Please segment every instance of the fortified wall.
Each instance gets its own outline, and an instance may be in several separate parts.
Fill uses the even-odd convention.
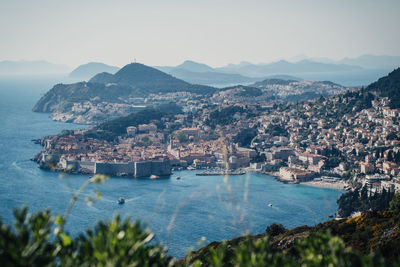
[[[115,176],[125,176],[144,177],[148,177],[152,175],[162,176],[166,176],[171,174],[171,165],[169,160],[155,160],[151,161],[146,161],[123,163],[95,163],[94,174],[105,174]]]
[[[159,160],[153,160],[134,162],[123,163],[105,162],[96,162],[73,160],[68,160],[63,158],[58,161],[59,171],[71,171],[81,173],[106,174],[112,176],[124,176],[145,177],[149,177],[152,175],[163,176],[167,176],[171,174],[171,163],[169,159]],[[60,157],[50,156],[46,154],[39,160],[44,167],[48,164],[52,163],[56,165],[59,158]]]
[[[163,176],[170,175],[171,173],[171,165],[169,160],[159,160],[157,161],[151,161],[135,162],[135,171],[134,176],[137,177],[148,177],[151,175]]]
[[[106,163],[96,162],[94,168],[94,173],[97,174],[103,174],[115,176],[133,176],[134,174],[134,164],[133,162],[127,163]]]

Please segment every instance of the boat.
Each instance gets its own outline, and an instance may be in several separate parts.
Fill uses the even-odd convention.
[[[157,175],[156,175],[152,175],[151,174],[150,179],[157,179],[161,177]]]
[[[125,203],[125,199],[123,197],[119,197],[118,200],[118,204],[124,204]]]
[[[270,207],[272,207],[272,204],[270,203],[267,205]]]
[[[179,180],[182,178],[179,176],[177,176],[176,179]]]

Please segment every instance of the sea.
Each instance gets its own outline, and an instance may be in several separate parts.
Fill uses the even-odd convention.
[[[210,242],[233,238],[247,234],[257,234],[265,232],[266,227],[273,223],[279,223],[288,228],[304,225],[315,225],[327,219],[337,211],[336,201],[342,193],[341,190],[313,187],[295,184],[282,184],[270,176],[256,173],[228,177],[220,176],[196,176],[196,171],[183,170],[174,172],[169,178],[154,179],[144,178],[139,179],[111,177],[102,185],[91,185],[86,188],[72,208],[66,224],[66,230],[73,236],[93,228],[98,220],[111,220],[117,213],[124,217],[130,217],[132,221],[139,220],[156,235],[153,242],[162,243],[168,250],[168,254],[181,259],[191,249],[195,249]],[[39,169],[36,163],[29,160],[43,148],[32,141],[46,135],[56,134],[65,129],[78,129],[86,126],[51,121],[48,114],[31,112],[32,107],[53,85],[62,81],[63,77],[51,76],[0,77],[0,215],[3,223],[12,224],[14,219],[13,209],[28,206],[30,212],[36,212],[43,209],[50,209],[53,214],[64,214],[73,195],[89,178],[85,175],[63,175],[56,172]],[[101,192],[101,197],[92,203],[84,200],[88,197],[95,198],[97,192]],[[119,197],[124,197],[127,202],[122,205],[116,204]]]

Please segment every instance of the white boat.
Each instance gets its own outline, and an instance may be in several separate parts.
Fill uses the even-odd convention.
[[[270,207],[272,207],[272,204],[270,203],[267,205]]]
[[[161,177],[157,175],[156,175],[152,175],[151,174],[150,179],[157,179]]]
[[[125,199],[123,197],[119,197],[117,202],[119,203],[117,204],[124,204],[125,203]]]

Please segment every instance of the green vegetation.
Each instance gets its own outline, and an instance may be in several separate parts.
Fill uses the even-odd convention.
[[[243,86],[244,91],[242,91],[236,95],[246,97],[255,97],[263,95],[261,89],[253,87]]]
[[[266,232],[268,236],[272,237],[275,236],[282,234],[288,230],[281,224],[278,224],[274,223],[272,224],[266,228]]]
[[[105,75],[102,73],[95,76],[89,81],[92,83],[99,83],[103,84],[114,83],[120,86],[129,86],[135,89],[138,89],[146,94],[163,92],[163,93],[184,91],[202,94],[206,94],[214,92],[216,88],[200,85],[193,85],[156,69],[139,63],[132,63],[123,67],[123,68],[113,75],[107,74]]]
[[[216,127],[218,125],[224,126],[233,123],[235,120],[234,116],[236,112],[237,113],[241,114],[245,111],[242,107],[236,106],[230,106],[220,110],[216,110],[210,113],[209,118],[206,122],[206,124],[212,127]]]
[[[182,132],[181,131],[177,133],[174,138],[180,142],[181,143],[187,142],[188,140],[187,135]]]
[[[110,221],[97,223],[94,229],[89,229],[74,238],[62,229],[66,221],[60,216],[52,216],[48,210],[28,215],[27,208],[14,211],[16,219],[13,228],[0,222],[0,256],[3,266],[334,266],[398,266],[400,238],[400,196],[396,195],[395,199],[391,202],[391,210],[380,212],[370,212],[355,218],[328,221],[312,227],[302,226],[287,231],[282,225],[274,224],[268,227],[265,234],[243,237],[221,242],[214,242],[196,251],[190,252],[185,259],[177,261],[166,254],[166,250],[158,243],[150,242],[155,235],[138,222],[132,223],[128,218],[123,220],[117,215]]]
[[[368,188],[364,187],[361,191],[358,189],[344,193],[337,201],[338,205],[338,212],[339,216],[344,217],[348,217],[354,212],[360,211],[361,212],[366,212],[370,210],[377,211],[381,211],[389,208],[389,204],[394,196],[394,192],[387,192],[384,188],[381,193],[374,193],[370,196],[367,189]]]
[[[236,92],[236,96],[247,97],[255,97],[260,96],[262,95],[262,91],[260,88],[248,86],[238,85],[234,85],[236,86],[231,86],[220,89],[220,91],[225,91],[235,89],[241,89],[243,90],[237,93]]]
[[[378,92],[379,95],[385,97],[389,97],[390,101],[389,106],[392,108],[400,108],[400,68],[397,68],[386,76],[381,78],[377,81],[369,85],[366,89],[366,90],[370,91],[374,91]]]
[[[133,223],[128,219],[122,220],[117,214],[114,219],[108,222],[99,222],[93,230],[89,230],[74,238],[63,230],[64,220],[59,216],[52,216],[48,210],[29,215],[27,213],[27,208],[13,211],[16,218],[14,230],[0,221],[0,257],[2,261],[2,266],[167,266],[172,262],[172,258],[166,255],[163,246],[156,244],[149,244],[154,235],[149,231],[143,230],[143,226],[139,222]]]
[[[151,122],[149,121],[155,120],[159,121],[164,114],[157,110],[153,109],[147,109],[137,112],[138,113],[133,113],[127,116],[118,118],[101,124],[91,131],[85,134],[86,137],[90,137],[109,141],[113,141],[117,137],[121,135],[126,134],[126,128],[129,126],[137,126],[140,124],[146,124]]]
[[[141,141],[145,146],[149,146],[153,143],[151,139],[147,136],[144,136],[141,140]]]
[[[254,83],[254,86],[260,86],[273,85],[277,84],[280,85],[288,85],[293,82],[296,82],[296,80],[292,80],[276,79],[272,78],[274,79],[266,79],[260,82],[258,82]]]
[[[390,209],[393,213],[398,214],[400,214],[400,193],[396,193],[391,202],[390,203]]]
[[[268,127],[265,131],[265,133],[270,134],[272,136],[284,136],[288,137],[289,135],[288,131],[285,128],[285,127],[278,125],[274,125],[272,124],[268,126]]]
[[[294,102],[298,103],[318,98],[318,97],[322,95],[319,94],[314,92],[305,92],[298,95],[291,95],[286,97],[285,100],[289,102]]]
[[[245,128],[241,130],[240,131],[233,139],[234,142],[239,144],[239,146],[244,147],[249,147],[253,138],[257,136],[257,129],[255,128]]]
[[[384,258],[375,254],[365,255],[360,253],[346,248],[345,243],[338,237],[334,236],[328,232],[316,232],[311,234],[303,239],[299,239],[292,248],[290,252],[286,251],[277,251],[274,247],[274,243],[268,236],[256,237],[247,237],[220,243],[212,243],[208,247],[186,258],[193,266],[226,266],[337,266],[399,266],[394,263],[385,262]]]
[[[93,103],[107,102],[116,103],[120,103],[131,97],[143,97],[153,93],[191,92],[204,95],[213,93],[217,90],[211,86],[195,85],[191,84],[153,68],[137,63],[133,63],[125,66],[115,74],[101,73],[95,76],[88,82],[82,82],[70,84],[57,84],[40,99],[33,108],[33,111],[40,112],[53,112],[53,109],[66,112],[70,111],[73,103],[80,103],[85,101],[89,101]]]
[[[192,253],[185,258],[185,262],[197,264],[204,263],[211,266],[399,266],[400,252],[398,248],[400,244],[400,197],[398,194],[390,205],[394,209],[377,212],[371,211],[354,218],[327,221],[311,227],[307,226],[302,226],[286,231],[283,226],[274,224],[268,227],[265,234],[243,237],[221,242],[214,242]]]
[[[172,114],[181,114],[183,113],[182,108],[175,103],[173,102],[168,102],[170,103],[165,103],[154,106],[153,108],[163,113]]]
[[[397,133],[393,132],[392,132],[388,134],[386,138],[388,140],[398,140],[400,139]]]

